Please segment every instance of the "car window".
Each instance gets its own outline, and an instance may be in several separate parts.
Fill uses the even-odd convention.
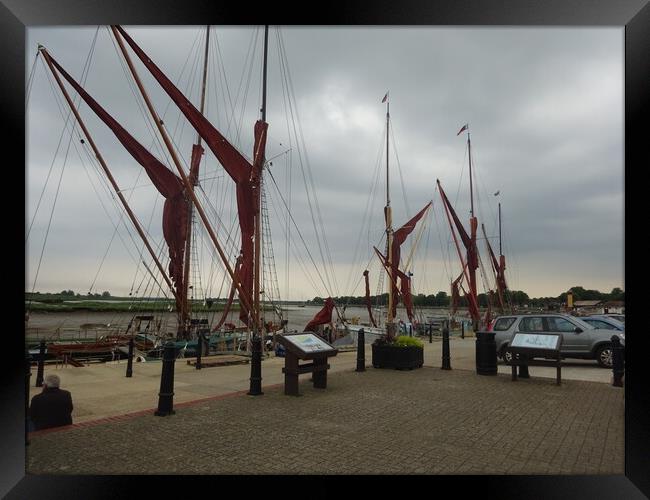
[[[516,319],[517,318],[498,318],[495,323],[493,329],[493,331],[505,331],[509,329],[512,325]]]
[[[543,320],[541,317],[527,317],[522,319],[519,325],[519,330],[523,332],[534,331],[544,331]]]
[[[574,324],[566,319],[558,317],[547,317],[549,331],[558,332],[573,332],[576,328]]]
[[[590,319],[583,320],[587,322],[599,329],[608,329],[611,327],[605,322],[600,320]]]

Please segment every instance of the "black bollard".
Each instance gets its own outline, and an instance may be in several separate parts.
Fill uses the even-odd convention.
[[[127,360],[126,377],[128,378],[132,377],[133,352],[134,350],[134,340],[135,339],[131,338],[129,339],[128,356]]]
[[[25,356],[25,444],[29,446],[30,442],[28,438],[30,417],[29,419],[30,388],[31,366],[32,357],[26,349]]]
[[[195,367],[198,370],[202,368],[201,365],[201,360],[203,348],[203,334],[199,332],[198,336],[197,341],[196,360]]]
[[[165,416],[174,414],[173,405],[173,401],[175,350],[174,342],[167,342],[164,347],[162,364],[161,381],[160,387],[158,408],[153,415],[157,416]]]
[[[446,370],[451,370],[450,360],[449,337],[449,330],[448,323],[446,320],[443,325],[442,336],[443,336],[442,351],[442,365],[441,369]]]
[[[365,332],[363,328],[358,331],[357,336],[357,366],[355,371],[360,372],[365,371]]]
[[[479,331],[475,332],[476,338],[476,373],[479,375],[497,375],[497,360],[496,351],[495,332],[482,332]]]
[[[40,344],[37,375],[36,380],[35,387],[41,387],[43,383],[44,375],[44,367],[45,353],[46,345],[43,339]]]
[[[530,378],[529,372],[528,365],[520,365],[518,366],[519,370],[518,377],[521,378]]]
[[[464,332],[465,330],[464,323],[465,325],[464,321],[461,321],[461,338],[464,339],[465,337]]]
[[[429,343],[432,343],[432,341],[433,333],[432,335],[433,329],[433,325],[431,324],[429,324]]]
[[[623,387],[623,377],[625,373],[624,348],[621,344],[618,336],[614,334],[611,338],[612,346],[612,361],[613,379],[612,386],[617,387]]]
[[[255,336],[251,342],[252,353],[251,364],[251,368],[250,387],[248,395],[263,395],[261,388],[261,382],[262,378],[261,373],[262,347],[262,342],[260,336]]]

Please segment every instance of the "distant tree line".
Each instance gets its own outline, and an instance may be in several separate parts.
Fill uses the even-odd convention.
[[[540,307],[546,309],[554,309],[567,302],[567,291],[556,297],[550,297],[530,298],[524,291],[508,290],[506,294],[509,303],[519,307],[527,306],[532,307]],[[605,293],[595,290],[587,290],[580,286],[575,286],[569,290],[573,295],[573,301],[588,300],[613,301],[625,301],[625,292],[619,288],[615,288],[609,293]],[[450,307],[451,297],[444,290],[437,293],[429,295],[419,294],[413,296],[413,306],[444,307]],[[343,305],[366,306],[366,296],[343,296],[333,298],[336,304]],[[370,296],[371,304],[384,307],[388,301],[388,292],[377,296]],[[484,292],[477,296],[480,307],[488,307],[488,296]],[[306,302],[315,305],[322,305],[325,301],[320,296]],[[459,307],[467,307],[468,303],[466,297],[460,296]]]

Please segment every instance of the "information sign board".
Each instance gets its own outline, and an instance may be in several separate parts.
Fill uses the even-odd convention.
[[[333,350],[333,347],[322,339],[311,333],[305,333],[301,334],[284,336],[284,338],[306,353],[328,351]]]
[[[521,333],[516,333],[510,345],[512,347],[549,350],[558,350],[561,343],[561,335],[555,334],[522,333]]]

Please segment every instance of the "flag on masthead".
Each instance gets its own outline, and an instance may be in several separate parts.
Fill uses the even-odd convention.
[[[461,133],[467,129],[468,129],[468,124],[465,124],[459,131],[457,134],[457,136],[461,134]]]
[[[383,98],[381,102],[383,103],[387,101],[389,93],[387,92]]]

